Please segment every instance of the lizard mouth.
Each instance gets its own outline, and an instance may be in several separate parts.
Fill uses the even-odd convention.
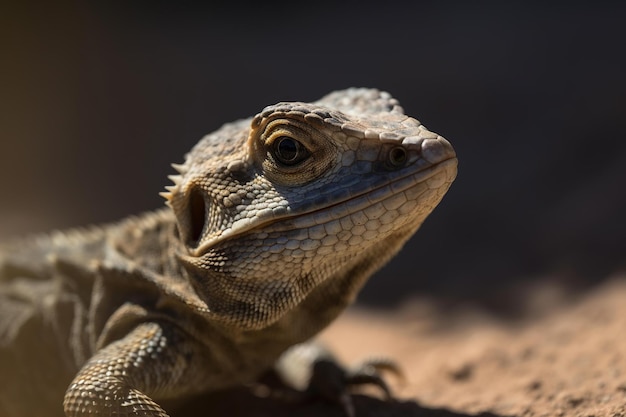
[[[236,222],[231,228],[226,230],[220,235],[205,242],[191,251],[191,256],[201,256],[222,243],[236,238],[254,231],[270,233],[277,232],[284,232],[308,228],[342,218],[363,210],[378,203],[392,200],[394,196],[399,195],[426,182],[439,174],[443,174],[444,178],[427,188],[434,189],[444,187],[445,192],[456,175],[457,158],[452,156],[439,162],[418,170],[409,172],[381,185],[320,208],[299,212],[289,213],[285,215],[272,215],[271,211],[261,219],[257,221]],[[432,208],[436,205],[444,193],[439,193],[440,197],[433,197]],[[419,196],[412,198],[421,203]]]
[[[259,226],[269,232],[282,232],[292,230],[308,228],[336,220],[364,210],[376,204],[387,201],[427,181],[441,173],[448,172],[445,180],[446,190],[454,178],[457,159],[453,157],[440,162],[427,168],[412,172],[374,188],[351,197],[326,206],[322,208],[284,217]],[[443,182],[432,188],[438,188],[444,184]],[[421,200],[418,196],[415,200]]]

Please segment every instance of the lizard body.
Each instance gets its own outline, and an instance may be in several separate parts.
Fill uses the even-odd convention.
[[[277,103],[252,118],[231,123],[204,137],[189,153],[164,194],[168,207],[113,224],[25,239],[0,246],[0,394],[1,416],[61,415],[144,416],[167,416],[159,402],[249,382],[268,369],[287,348],[310,339],[350,304],[369,276],[392,257],[438,204],[456,175],[456,156],[448,142],[405,114],[397,101],[382,91],[366,89],[350,89],[332,93],[314,103]]]

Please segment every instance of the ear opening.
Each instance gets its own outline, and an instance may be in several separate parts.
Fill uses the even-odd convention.
[[[189,223],[188,225],[187,242],[189,246],[194,247],[198,246],[202,237],[206,225],[207,215],[207,210],[204,193],[200,188],[194,187],[190,193],[187,205]]]

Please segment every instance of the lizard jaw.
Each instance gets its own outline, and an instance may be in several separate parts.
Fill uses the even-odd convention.
[[[454,155],[418,171],[413,171],[381,186],[361,193],[322,208],[291,214],[277,214],[268,208],[266,214],[258,213],[256,222],[248,219],[242,219],[236,222],[228,229],[218,236],[205,242],[191,252],[192,256],[201,256],[210,250],[225,242],[255,231],[260,232],[273,232],[286,231],[298,229],[302,230],[339,219],[364,210],[377,204],[383,204],[379,210],[386,211],[395,209],[397,204],[402,204],[402,200],[406,201],[405,193],[424,185],[429,189],[440,189],[439,196],[435,201],[429,203],[433,207],[439,202],[456,176],[457,159]],[[443,178],[432,179],[443,175]],[[258,221],[259,217],[265,220]]]

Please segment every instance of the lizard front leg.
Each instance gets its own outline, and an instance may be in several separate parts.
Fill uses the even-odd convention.
[[[64,400],[64,410],[68,417],[103,416],[129,417],[134,416],[157,417],[166,417],[167,413],[150,397],[169,397],[198,388],[195,381],[190,376],[190,365],[194,359],[197,346],[183,331],[170,323],[154,322],[147,322],[138,326],[123,338],[108,345],[95,354],[81,369],[66,392]]]

